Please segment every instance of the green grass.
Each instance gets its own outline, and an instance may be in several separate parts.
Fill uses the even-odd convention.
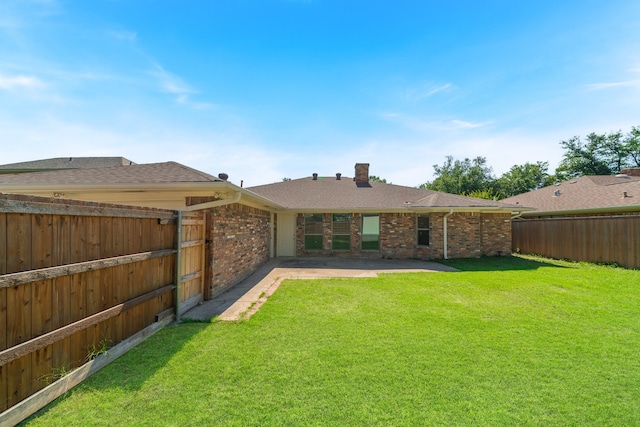
[[[176,426],[224,425],[239,426],[359,425],[363,426],[488,425],[640,425],[640,271],[529,258],[512,258],[448,261],[463,272],[385,275],[378,279],[287,280],[251,320],[236,323],[184,324],[165,328],[40,413],[27,424],[37,426],[109,425]]]

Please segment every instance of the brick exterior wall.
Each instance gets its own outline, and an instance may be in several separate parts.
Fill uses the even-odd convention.
[[[444,213],[429,213],[430,221],[430,246],[417,246],[417,213],[380,213],[380,248],[376,251],[361,249],[361,233],[362,215],[358,213],[351,214],[351,241],[349,250],[332,250],[332,215],[326,212],[323,216],[323,250],[305,250],[304,245],[304,214],[298,214],[296,232],[296,256],[349,257],[411,259],[442,259],[444,255]],[[511,233],[510,214],[483,214],[475,213],[455,213],[447,217],[448,248],[447,252],[448,258],[459,258],[504,255],[511,254]]]
[[[270,225],[271,216],[269,212],[238,204],[232,204],[210,209],[207,213],[207,237],[208,243],[206,249],[208,269],[207,280],[209,288],[207,298],[212,298],[244,279],[269,260],[270,254]]]

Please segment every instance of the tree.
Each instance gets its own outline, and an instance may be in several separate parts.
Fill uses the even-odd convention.
[[[375,182],[387,183],[387,180],[374,175],[370,175],[372,176],[369,176],[369,180]],[[391,184],[390,182],[389,184]]]
[[[601,154],[606,136],[592,133],[587,136],[587,142],[583,143],[578,135],[566,141],[560,142],[565,151],[562,161],[556,170],[556,174],[564,180],[569,179],[583,175],[611,175],[611,170],[603,158]]]
[[[526,163],[523,165],[515,165],[508,171],[503,174],[497,181],[497,187],[500,199],[520,194],[550,185],[555,182],[555,177],[548,174],[548,162],[543,162],[539,161],[535,163]]]
[[[466,158],[462,161],[458,160],[454,160],[452,156],[447,156],[445,163],[441,166],[437,165],[433,165],[436,177],[433,181],[422,184],[420,188],[456,194],[466,195],[476,192],[480,193],[493,187],[495,180],[492,174],[492,168],[487,166],[485,157],[477,157],[472,160]]]
[[[632,127],[631,131],[626,135],[623,142],[627,148],[629,159],[629,166],[636,167],[640,167],[640,127]]]
[[[631,131],[625,135],[620,131],[607,134],[590,133],[583,144],[579,136],[575,136],[567,141],[562,141],[561,144],[565,151],[563,158],[555,173],[562,179],[568,179],[584,175],[609,175],[618,173],[623,169],[630,166],[640,167],[640,127],[632,127]]]

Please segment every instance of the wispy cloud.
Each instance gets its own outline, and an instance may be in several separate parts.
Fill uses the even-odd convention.
[[[609,82],[590,84],[586,85],[587,89],[592,90],[604,90],[616,88],[624,88],[622,87],[631,88],[640,88],[640,79],[633,79],[635,80],[630,80],[614,82]]]
[[[459,120],[451,120],[450,123],[459,128],[466,129],[471,129],[483,127],[487,125],[491,124],[491,122],[476,123]]]
[[[156,77],[163,91],[173,94],[184,95],[195,93],[195,91],[179,77],[167,71],[161,66],[155,62],[154,66],[154,70],[151,74]]]
[[[39,79],[35,77],[21,75],[15,76],[6,76],[0,75],[0,89],[8,90],[23,89],[33,89],[45,86],[44,82]]]
[[[456,87],[450,83],[443,84],[439,84],[426,83],[419,87],[406,89],[404,93],[404,96],[406,99],[417,100],[425,99],[431,97],[436,94],[442,92],[446,92]]]
[[[456,119],[447,120],[438,118],[434,119],[427,119],[399,113],[384,113],[379,116],[386,120],[394,122],[407,129],[420,132],[435,131],[453,131],[474,129],[483,127],[491,124],[493,122],[478,122],[478,123]]]
[[[162,90],[171,94],[176,95],[175,101],[179,104],[195,109],[200,110],[214,108],[215,104],[192,101],[191,96],[199,92],[197,92],[181,78],[165,70],[163,67],[156,63],[154,63],[154,71],[151,73],[157,78]]]
[[[130,42],[135,42],[137,38],[137,33],[135,32],[123,30],[109,30],[105,32],[107,36],[116,40]]]

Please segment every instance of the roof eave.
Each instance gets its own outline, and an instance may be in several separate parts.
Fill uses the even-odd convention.
[[[523,217],[532,216],[543,216],[566,215],[584,214],[605,213],[612,212],[610,213],[623,212],[640,211],[640,205],[634,205],[632,206],[627,206],[605,207],[599,208],[577,209],[562,210],[546,211],[538,211],[534,210],[523,214]]]

